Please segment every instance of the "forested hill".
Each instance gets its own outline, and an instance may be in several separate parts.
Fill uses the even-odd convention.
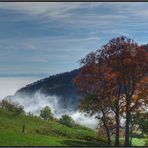
[[[77,69],[70,72],[60,73],[62,74],[53,75],[47,78],[39,80],[20,89],[16,92],[14,96],[22,95],[20,96],[26,95],[31,97],[32,96],[37,92],[40,92],[46,95],[55,95],[59,97],[60,97],[60,101],[64,106],[71,105],[75,108],[76,107],[78,107],[80,97],[78,95],[78,91],[76,87],[72,84],[72,79],[78,74],[79,70],[80,69]]]

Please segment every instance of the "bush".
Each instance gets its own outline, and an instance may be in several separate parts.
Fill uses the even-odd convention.
[[[36,129],[35,128],[35,132],[38,134],[45,135],[50,135],[51,133],[50,129],[46,127],[42,128],[38,129],[40,128]]]
[[[56,129],[56,128],[45,127],[43,128],[37,129],[34,131],[38,134],[43,135],[50,135],[58,137],[64,137],[71,138],[71,136],[67,131],[63,130]]]
[[[53,115],[51,111],[51,108],[49,106],[45,106],[40,112],[40,117],[44,119],[45,120],[52,120],[53,119]]]
[[[16,114],[17,115],[24,113],[25,113],[23,106],[22,106],[15,102],[11,102],[10,100],[2,100],[0,104],[1,104],[1,108],[6,109],[4,110],[10,111]]]
[[[69,127],[75,127],[75,123],[73,119],[71,119],[73,118],[67,115],[61,115],[63,116],[59,119],[59,123],[63,124]]]
[[[83,125],[82,125],[75,123],[75,128],[78,129],[82,129],[90,131],[93,131],[91,129]]]

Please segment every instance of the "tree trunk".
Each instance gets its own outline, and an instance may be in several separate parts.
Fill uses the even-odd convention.
[[[111,145],[111,141],[110,134],[109,130],[105,131],[107,132],[108,144],[110,147]]]
[[[108,127],[105,120],[104,122],[103,120],[103,122],[105,129],[108,141],[108,146],[111,146],[111,141],[110,132]]]
[[[142,133],[141,134],[143,139],[144,135],[144,132],[142,128]]]
[[[119,129],[120,125],[119,118],[119,109],[116,109],[116,128],[115,141],[115,146],[119,146],[120,142],[119,144]]]
[[[131,130],[130,139],[130,146],[132,146],[132,132]]]
[[[115,140],[115,146],[119,146],[120,144],[119,139],[120,135],[119,134],[120,124],[119,113],[120,107],[119,103],[120,99],[121,87],[120,81],[118,79],[119,83],[119,85],[118,83],[119,87],[117,95],[117,99],[116,104],[115,113],[116,127]]]
[[[125,139],[124,146],[130,146],[129,139],[129,130],[130,116],[130,99],[128,96],[126,100],[127,101],[126,104],[126,119],[125,132]]]
[[[129,85],[127,86],[126,93],[126,120],[125,135],[125,141],[124,145],[126,146],[130,146],[129,139],[130,136],[129,129],[130,131],[129,126],[131,118],[131,112],[130,108],[131,98],[133,95],[135,90],[136,82],[134,78],[131,79],[131,83],[130,81],[130,77],[129,79]]]
[[[132,146],[132,142],[133,132],[134,122],[131,122],[131,123],[130,136],[130,146]]]
[[[23,124],[23,128],[22,131],[24,134],[25,130],[25,124]]]
[[[108,141],[108,146],[111,146],[111,137],[109,128],[107,124],[106,117],[106,115],[102,107],[101,111],[102,109],[103,119],[102,117],[102,122],[103,122],[106,133]]]

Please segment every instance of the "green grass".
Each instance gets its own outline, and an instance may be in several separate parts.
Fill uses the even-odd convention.
[[[145,146],[145,140],[147,139],[143,138],[133,138],[132,141],[132,145],[135,146]]]
[[[12,132],[8,131],[4,130],[6,131],[1,131],[0,134],[0,146],[41,146],[39,145],[44,146],[53,146],[57,145],[55,146],[60,146],[63,140],[64,139],[60,139],[52,136],[47,136],[31,134],[25,134],[16,132]],[[66,144],[63,144],[63,146],[66,146]]]
[[[132,138],[132,146],[146,146],[145,144],[146,140],[145,142],[146,138]],[[121,145],[124,145],[124,138],[121,138],[120,141]]]
[[[103,146],[104,144],[104,139],[100,136],[99,138],[96,133],[96,132],[92,130],[81,126],[77,128],[70,128],[61,124],[56,121],[51,122],[43,120],[38,117],[27,116],[23,115],[16,116],[11,112],[6,111],[2,109],[0,109],[0,146]],[[25,124],[25,133],[22,132],[23,128],[23,124]]]

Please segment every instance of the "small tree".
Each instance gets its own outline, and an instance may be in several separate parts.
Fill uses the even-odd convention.
[[[25,113],[23,106],[22,106],[15,102],[11,102],[11,100],[9,100],[3,99],[0,104],[1,104],[1,107],[6,110],[9,111],[10,111],[16,114],[17,115],[24,113]]]
[[[110,109],[107,104],[108,104],[107,101],[105,103],[101,103],[100,100],[99,102],[97,96],[93,95],[89,95],[85,97],[81,100],[80,105],[80,111],[86,113],[86,115],[92,116],[95,115],[95,116],[99,121],[99,125],[103,131],[104,131],[106,136],[107,136],[107,141],[108,145],[111,145],[111,137],[113,124],[112,120],[110,116],[112,113]],[[100,133],[100,128],[98,128],[98,133]]]
[[[73,119],[71,119],[73,118],[67,115],[62,115],[62,116],[59,120],[60,123],[70,127],[74,127],[75,125],[75,123]]]
[[[52,120],[53,119],[53,115],[51,111],[51,108],[49,106],[45,106],[40,112],[40,117],[44,119],[45,120]]]

